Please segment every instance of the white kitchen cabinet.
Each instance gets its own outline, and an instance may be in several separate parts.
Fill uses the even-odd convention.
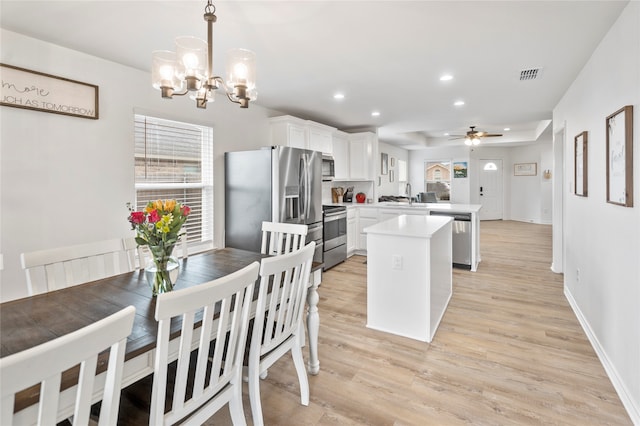
[[[357,235],[357,220],[356,215],[357,211],[356,208],[348,207],[347,210],[347,255],[348,257],[352,256],[355,252],[357,245],[358,236]]]
[[[271,130],[271,145],[277,145],[286,146],[323,152],[327,154],[331,154],[333,150],[332,143],[332,137],[333,133],[336,129],[332,127],[291,116],[282,116],[270,118]]]
[[[361,207],[358,208],[357,221],[357,237],[356,250],[361,253],[366,253],[367,245],[367,236],[363,229],[368,227],[374,225],[379,222],[378,212],[378,208],[367,208]]]
[[[332,134],[336,129],[315,123],[308,122],[309,140],[308,150],[309,149],[331,155],[333,153]]]
[[[349,147],[348,134],[340,131],[333,132],[332,145],[334,162],[335,180],[347,180],[350,178],[349,163]]]
[[[356,179],[375,180],[376,171],[375,160],[377,153],[377,136],[373,133],[368,132],[349,134],[349,155],[350,179]]]

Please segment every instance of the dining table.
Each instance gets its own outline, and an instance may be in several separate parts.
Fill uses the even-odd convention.
[[[8,356],[41,344],[89,325],[130,305],[137,308],[132,331],[127,340],[122,384],[123,388],[147,376],[153,372],[158,322],[154,319],[156,299],[152,294],[143,268],[135,271],[108,277],[103,279],[7,302],[0,304],[0,357]],[[239,270],[267,256],[263,254],[234,248],[222,248],[207,251],[181,259],[179,276],[174,291],[211,281]],[[321,280],[322,263],[313,262],[307,297],[306,329],[309,349],[308,372],[314,376],[320,372],[317,347],[319,326],[318,295],[317,290]],[[16,424],[27,424],[37,418],[37,403],[39,395],[39,385],[18,393],[14,407]],[[63,373],[58,418],[59,422],[73,414],[75,387],[79,367]],[[102,394],[108,357],[106,350],[99,358],[94,396],[95,402],[99,401]],[[179,324],[172,325],[172,333],[179,334]]]

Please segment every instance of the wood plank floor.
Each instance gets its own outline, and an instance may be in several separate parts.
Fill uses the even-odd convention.
[[[321,319],[319,345],[321,369],[319,376],[310,376],[311,401],[308,407],[300,406],[298,384],[290,357],[279,360],[269,371],[269,376],[261,384],[265,425],[453,425],[464,424],[487,425],[553,424],[572,425],[627,425],[632,423],[563,294],[562,276],[551,272],[551,226],[505,221],[491,221],[481,223],[481,263],[476,273],[454,269],[454,293],[432,344],[428,344],[366,328],[366,257],[355,256],[324,274],[320,292]],[[206,423],[223,425],[231,424],[226,408]],[[252,424],[247,388],[245,383],[244,407],[248,424]]]

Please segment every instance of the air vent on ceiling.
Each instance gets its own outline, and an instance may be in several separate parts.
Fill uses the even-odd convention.
[[[534,80],[540,77],[542,72],[542,68],[530,68],[528,69],[524,69],[520,71],[520,75],[519,80],[522,81],[527,81]]]

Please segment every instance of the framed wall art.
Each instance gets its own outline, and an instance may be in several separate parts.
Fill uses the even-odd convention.
[[[515,163],[514,166],[514,176],[537,176],[537,163]]]
[[[588,148],[588,133],[584,131],[574,137],[574,168],[575,190],[575,195],[587,197],[588,193],[588,175],[587,170]]]
[[[381,174],[384,175],[388,174],[388,154],[386,153],[381,153]]]
[[[98,86],[52,75],[0,63],[0,71],[2,75],[2,85],[0,85],[0,105],[92,119],[99,119]]]
[[[633,105],[628,105],[615,112],[606,118],[606,194],[608,203],[629,207],[633,207]]]

